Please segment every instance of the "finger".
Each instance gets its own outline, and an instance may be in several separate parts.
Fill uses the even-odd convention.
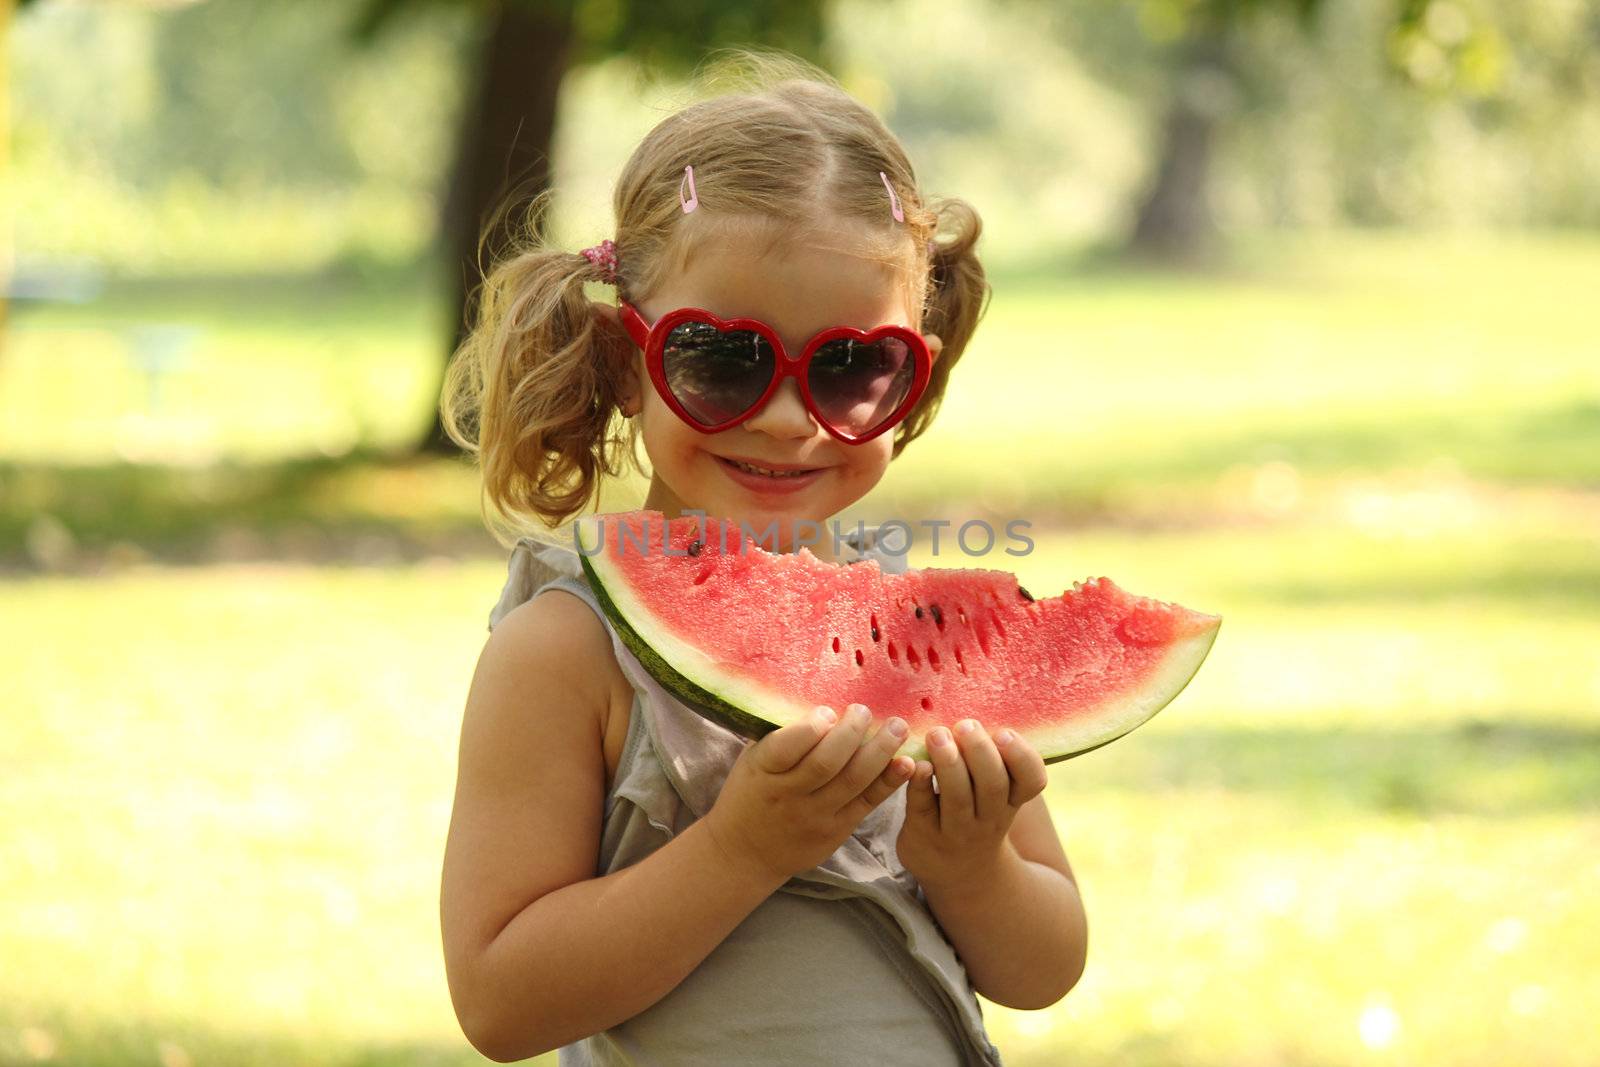
[[[1048,783],[1047,767],[1037,750],[1021,736],[1008,729],[1002,729],[995,737],[996,747],[1007,767],[1011,781],[1008,802],[1011,807],[1018,808],[1029,800],[1043,792]]]
[[[938,816],[938,798],[932,791],[933,764],[925,761],[917,761],[908,788],[906,804],[906,817],[908,821],[915,819],[929,820],[937,826]]]
[[[870,711],[861,704],[850,704],[842,718],[785,777],[791,778],[791,786],[807,793],[813,792],[836,776],[857,751],[871,721]]]
[[[872,738],[864,741],[839,774],[816,791],[820,800],[831,803],[836,810],[840,809],[870,786],[884,771],[903,743],[908,731],[905,721],[896,715],[878,728]]]
[[[1010,792],[1010,775],[1007,767],[989,734],[975,719],[965,719],[957,723],[956,738],[971,779],[976,817],[981,820],[993,820],[1003,817]]]
[[[893,759],[877,778],[860,794],[846,803],[844,812],[854,822],[858,822],[890,796],[912,775],[916,765],[909,757],[899,756]]]
[[[940,725],[928,734],[928,747],[939,785],[939,819],[941,830],[947,832],[975,818],[971,781],[961,754],[949,729]]]
[[[825,706],[818,706],[810,713],[766,735],[754,747],[753,758],[761,769],[774,774],[784,773],[795,767],[831,729],[837,719],[836,712]]]

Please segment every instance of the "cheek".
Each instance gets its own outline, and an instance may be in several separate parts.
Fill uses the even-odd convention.
[[[651,387],[644,394],[639,417],[642,433],[649,439],[665,444],[682,437],[695,436],[693,432]]]
[[[714,452],[730,450],[726,447],[719,449],[717,437],[700,433],[680,420],[669,410],[663,409],[651,435],[646,438],[646,447],[655,470],[676,478],[698,478],[715,477],[715,465]]]
[[[697,443],[694,439],[697,435],[682,423],[672,411],[663,405],[658,404],[653,406],[647,406],[640,416],[641,425],[640,434],[645,450],[650,457],[653,465],[658,467],[680,465],[690,458]]]
[[[864,445],[854,447],[850,450],[848,463],[851,471],[863,477],[879,477],[887,470],[892,454],[892,441],[886,433]]]
[[[863,447],[868,450],[874,464],[880,468],[887,468],[891,461],[893,455],[894,439],[894,432],[890,431],[879,435]]]

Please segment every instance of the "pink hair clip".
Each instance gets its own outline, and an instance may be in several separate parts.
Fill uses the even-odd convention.
[[[897,196],[889,180],[884,172],[880,171],[880,177],[890,197],[893,218],[898,222],[904,222],[904,214]]]
[[[685,177],[680,183],[680,202],[684,213],[689,213],[695,210],[699,204],[694,182],[692,165],[685,168]],[[686,183],[689,191],[686,199],[683,190]]]

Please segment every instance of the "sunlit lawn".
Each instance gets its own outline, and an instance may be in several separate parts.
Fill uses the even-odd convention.
[[[1044,535],[1016,569],[1037,593],[1103,572],[1130,588],[1224,614],[1224,629],[1204,670],[1167,713],[1118,745],[1053,768],[1050,800],[1089,903],[1094,938],[1088,977],[1059,1007],[1039,1014],[987,1008],[998,1042],[1014,1063],[1584,1063],[1600,982],[1600,817],[1592,785],[1600,778],[1600,668],[1593,657],[1600,564],[1585,533],[1490,515],[1469,528],[1414,537],[1327,523],[1143,534],[1105,528]],[[280,1063],[473,1062],[449,1012],[437,943],[437,886],[461,700],[504,569],[495,560],[385,569],[264,567],[129,570],[101,580],[41,579],[8,584],[0,620],[0,673],[11,689],[0,810],[9,859],[0,869],[0,1059],[51,1046],[63,1062],[121,1064],[166,1061]],[[1538,561],[1570,577],[1551,583]]]
[[[1171,708],[1128,740],[1053,768],[1050,799],[1092,917],[1091,967],[1077,991],[1048,1012],[985,1011],[1010,1064],[1590,1064],[1593,1004],[1600,1001],[1600,656],[1600,372],[1591,310],[1600,240],[1556,237],[1499,241],[1349,236],[1245,250],[1232,278],[1205,280],[1089,270],[998,275],[996,299],[930,436],[914,444],[860,513],[1034,520],[1030,556],[915,555],[916,565],[1008,567],[1040,596],[1092,575],[1226,617],[1209,662]],[[0,1063],[349,1065],[479,1062],[457,1031],[442,977],[436,898],[461,707],[504,559],[439,559],[414,566],[111,566],[96,577],[18,577],[0,583],[0,671],[7,710],[0,775]],[[0,556],[17,560],[39,514],[49,512],[86,542],[138,541],[156,549],[219,535],[243,555],[269,555],[320,527],[470,529],[478,519],[472,472],[459,465],[198,467],[215,459],[286,461],[403,444],[426,419],[443,317],[424,280],[400,278],[356,289],[298,283],[122,288],[97,305],[19,311],[0,357]],[[152,322],[199,326],[154,394],[129,349]],[[98,465],[63,478],[55,462]],[[173,465],[120,470],[119,459]]]
[[[955,370],[936,436],[912,445],[879,497],[907,506],[950,497],[996,508],[1053,502],[1119,507],[1156,482],[1167,494],[1207,489],[1221,471],[1277,461],[1314,476],[1445,464],[1478,478],[1575,485],[1600,483],[1600,361],[1585,295],[1600,272],[1600,242],[1583,238],[1511,239],[1342,236],[1275,245],[1259,265],[1247,256],[1232,281],[1114,274],[1002,279],[974,346]]]
[[[438,384],[438,351],[448,341],[439,283],[431,277],[400,275],[367,281],[279,278],[113,285],[98,300],[82,304],[24,305],[14,309],[0,372],[0,458],[88,464],[120,459],[200,463],[229,458],[260,460],[298,454],[342,455],[361,445],[392,446],[414,438]]]
[[[1232,463],[1281,459],[1310,470],[1376,469],[1452,457],[1471,474],[1530,481],[1594,482],[1600,471],[1600,371],[1590,306],[1600,263],[1600,239],[1585,237],[1342,236],[1246,244],[1233,275],[1207,278],[1135,273],[1110,268],[997,269],[990,311],[957,368],[934,433],[910,447],[884,497],[921,500],[958,494],[999,500],[1116,496],[1139,478],[1204,482]],[[0,461],[105,462],[121,458],[193,462],[397,446],[420,434],[434,395],[446,315],[433,279],[399,275],[361,283],[275,281],[122,286],[95,303],[17,309],[0,364]]]

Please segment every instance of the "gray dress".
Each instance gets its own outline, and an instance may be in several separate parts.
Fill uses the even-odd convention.
[[[1001,1063],[964,968],[927,907],[918,883],[897,859],[894,842],[904,818],[906,790],[903,786],[864,820],[855,833],[825,863],[793,877],[757,907],[676,988],[642,1013],[559,1050],[561,1067],[610,1065],[818,1067],[822,1065],[979,1065],[995,1067]],[[631,720],[613,784],[606,796],[597,877],[639,862],[710,809],[746,740],[692,711],[658,686],[616,635],[585,582],[575,550],[524,539],[513,549],[506,586],[490,617],[490,629],[507,613],[546,588],[561,588],[588,603],[611,634],[616,659],[634,689]],[[841,557],[852,563],[875,558],[885,572],[904,572],[905,558],[882,552],[870,530],[860,545],[852,534]]]

